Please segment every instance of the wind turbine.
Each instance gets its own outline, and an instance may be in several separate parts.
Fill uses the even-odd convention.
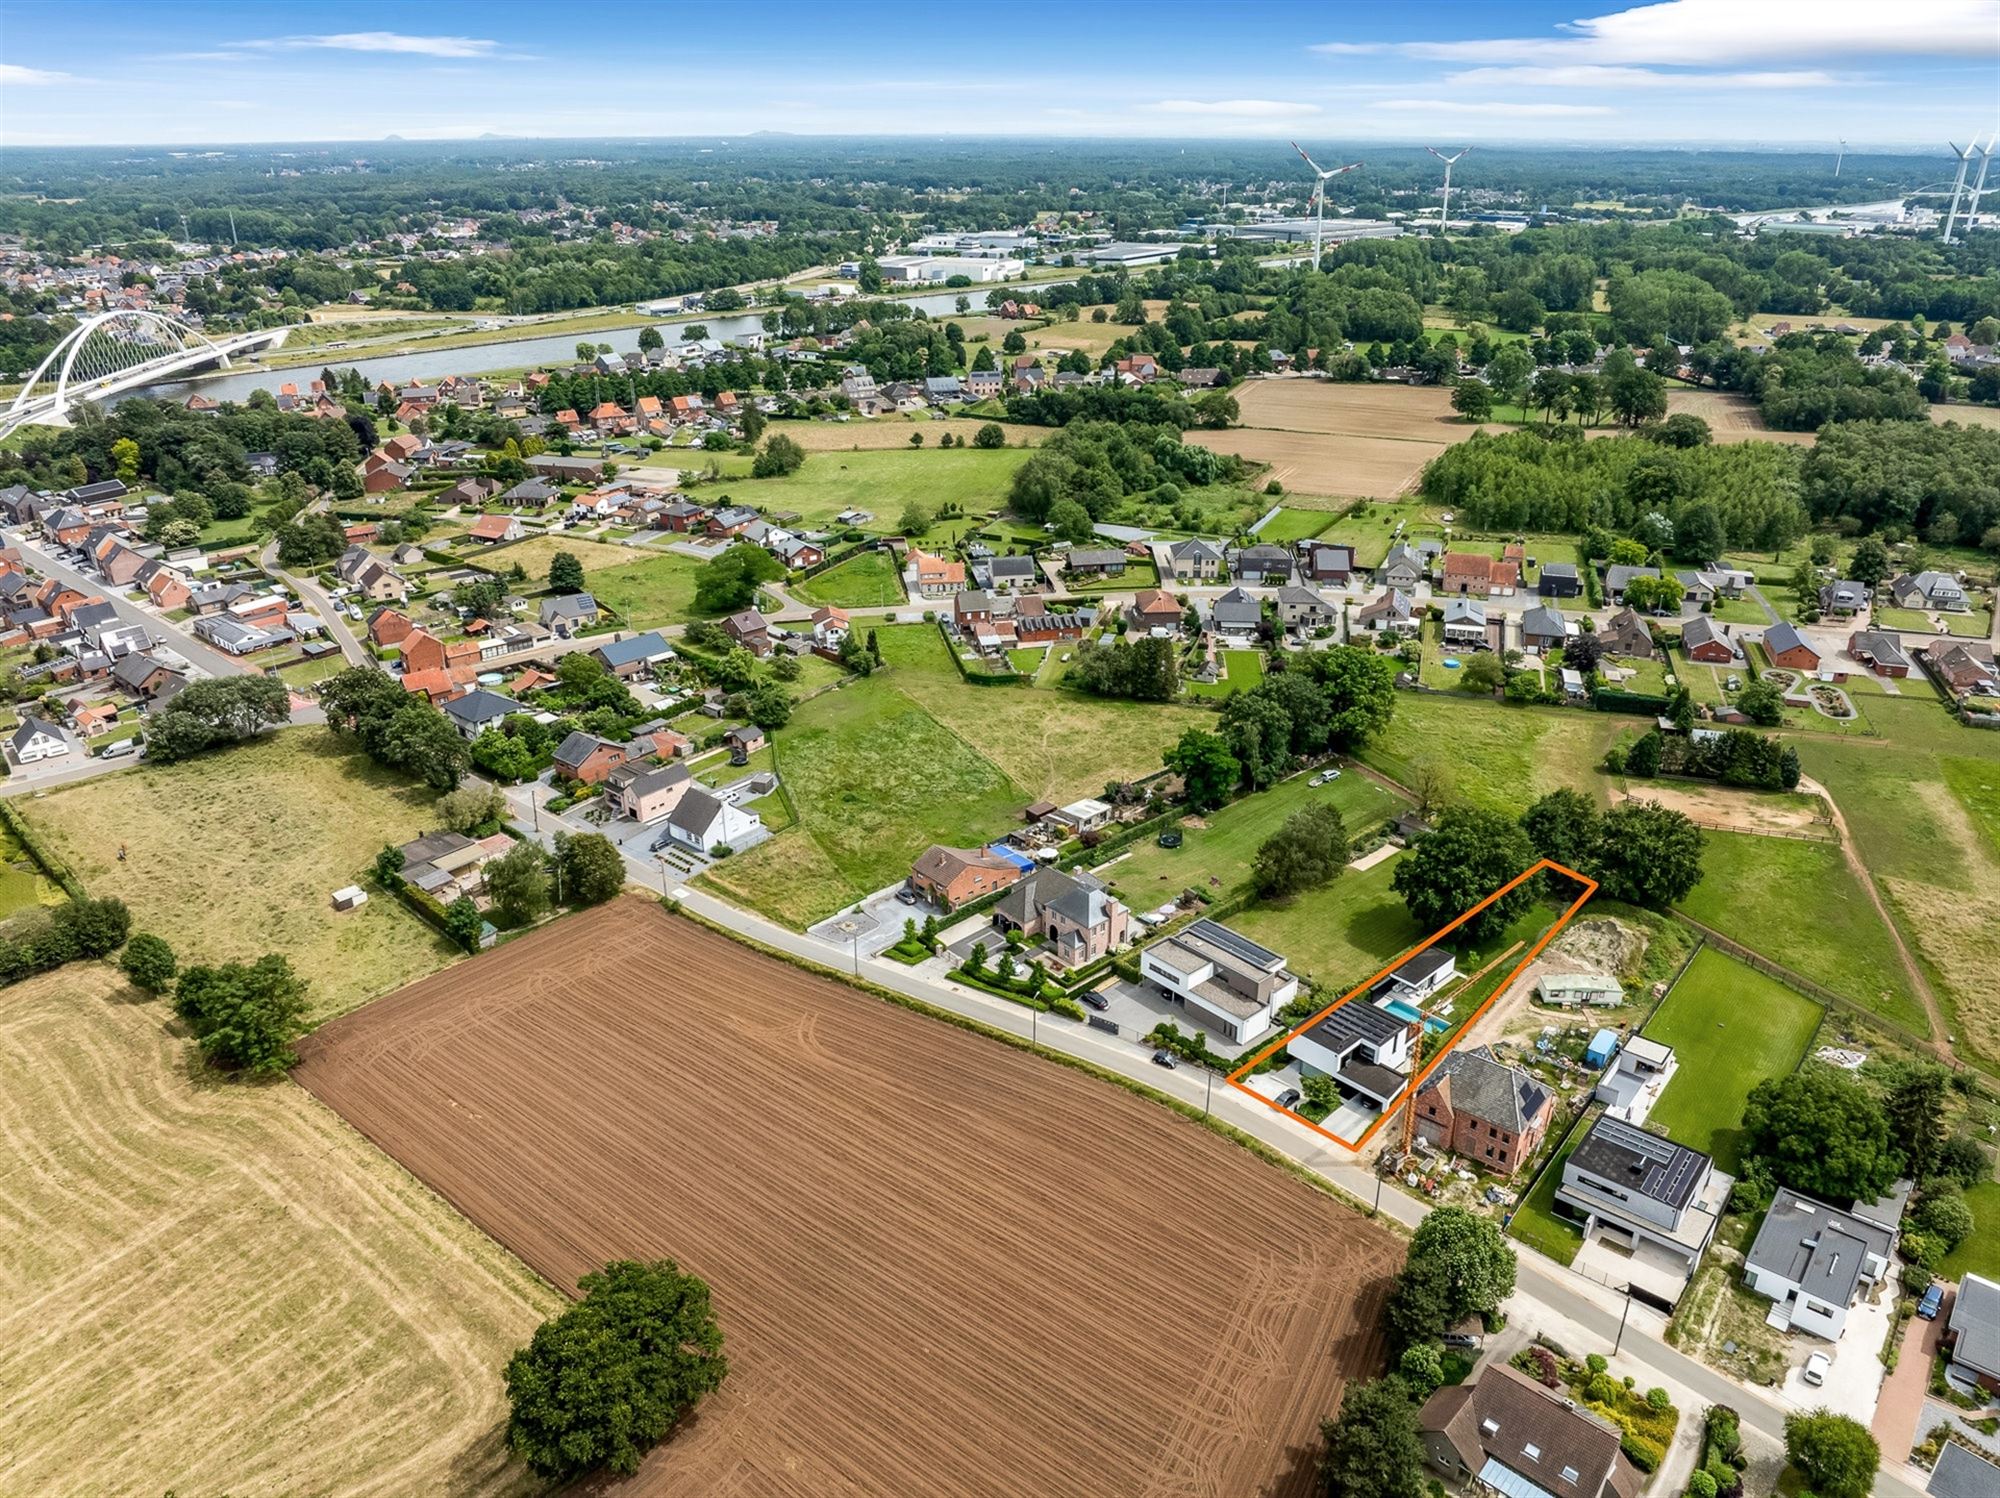
[[[1954,185],[1952,199],[1943,236],[1943,244],[1953,243],[1953,232],[1965,185],[1965,181],[1970,160],[1977,149],[1976,140],[1963,150],[1948,142],[1949,149],[1957,156],[1959,164]]]
[[[1428,152],[1445,163],[1445,168],[1439,234],[1443,235],[1448,219],[1448,210],[1452,168],[1473,148],[1468,146],[1455,155],[1447,157],[1434,148],[1427,147]]]
[[[1317,271],[1320,267],[1323,233],[1325,197],[1325,186],[1328,179],[1356,170],[1364,164],[1360,161],[1331,169],[1323,169],[1293,140],[1294,149],[1315,173],[1317,178],[1308,206],[1316,208],[1316,221],[1312,267]]]
[[[1984,192],[1989,165],[1995,150],[1996,143],[2000,143],[2000,131],[1995,131],[1989,138],[1988,145],[1981,151],[1981,168],[1975,184],[1971,190],[1968,206],[1968,226],[1977,221],[1980,199]]]
[[[1844,139],[1839,141],[1838,146],[1835,171],[1833,175],[1835,180],[1839,179],[1846,144]]]

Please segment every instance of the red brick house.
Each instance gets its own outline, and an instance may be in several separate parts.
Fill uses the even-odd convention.
[[[416,627],[410,619],[396,609],[384,607],[376,611],[369,620],[368,633],[370,641],[383,648],[399,646],[412,634]]]
[[[626,762],[628,755],[626,746],[591,735],[581,730],[574,730],[565,738],[553,756],[553,768],[558,775],[588,784],[598,784],[606,780],[614,769]]]
[[[1816,671],[1820,664],[1820,655],[1789,623],[1778,623],[1765,630],[1762,643],[1774,666],[1801,671]]]
[[[1682,630],[1682,644],[1684,652],[1694,661],[1717,665],[1729,665],[1738,663],[1738,656],[1732,643],[1718,628],[1709,616],[1697,615],[1688,619]]]
[[[1540,1148],[1553,1110],[1552,1100],[1543,1085],[1520,1069],[1498,1062],[1484,1046],[1449,1054],[1430,1075],[1416,1096],[1416,1130],[1429,1142],[1493,1173],[1510,1176]]]
[[[1012,861],[981,849],[964,849],[933,845],[914,862],[908,884],[916,894],[949,912],[968,902],[1011,886],[1021,878],[1022,869]]]

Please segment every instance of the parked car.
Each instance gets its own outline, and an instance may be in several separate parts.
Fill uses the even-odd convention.
[[[1926,1320],[1934,1320],[1941,1310],[1943,1295],[1943,1284],[1934,1281],[1927,1289],[1917,1309],[1917,1315]]]
[[[1103,994],[1096,990],[1087,990],[1078,995],[1079,1001],[1090,1008],[1101,1012],[1109,1009],[1109,1002]]]
[[[1808,1358],[1802,1371],[1802,1377],[1806,1383],[1816,1386],[1822,1385],[1831,1366],[1831,1359],[1824,1352],[1814,1352]]]
[[[1156,1050],[1151,1057],[1153,1064],[1161,1066],[1167,1069],[1177,1069],[1179,1062],[1173,1054],[1164,1050]]]
[[[1302,1095],[1299,1089],[1289,1088],[1282,1091],[1275,1100],[1280,1107],[1289,1109],[1297,1106],[1301,1099]]]
[[[905,888],[898,891],[896,898],[900,903],[913,906],[918,903],[918,897],[914,891]]]

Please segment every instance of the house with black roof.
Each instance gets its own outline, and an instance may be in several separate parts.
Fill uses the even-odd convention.
[[[1865,1286],[1873,1286],[1886,1276],[1894,1257],[1895,1228],[1834,1207],[1783,1186],[1777,1192],[1745,1260],[1745,1281],[1749,1288],[1779,1305],[1773,1319],[1788,1327],[1835,1341],[1841,1336],[1849,1308]]]
[[[1734,1179],[1716,1168],[1710,1156],[1606,1114],[1595,1119],[1564,1161],[1561,1183],[1555,1193],[1555,1210],[1582,1228],[1586,1250],[1600,1239],[1627,1263],[1633,1295],[1670,1308],[1693,1273],[1714,1232]]]
[[[1335,1082],[1345,1103],[1358,1103],[1372,1112],[1386,1109],[1406,1087],[1414,1042],[1412,1033],[1422,1023],[1387,1009],[1390,998],[1358,995],[1348,999],[1288,1042],[1287,1050],[1304,1073],[1325,1075]]]

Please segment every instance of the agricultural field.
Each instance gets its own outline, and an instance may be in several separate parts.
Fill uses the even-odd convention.
[[[1941,1001],[1958,1056],[2000,1075],[2000,1001],[1990,976],[2000,965],[2000,822],[1994,805],[2000,785],[2000,736],[1965,728],[1947,719],[1934,701],[1913,696],[1870,698],[1870,716],[1887,741],[1802,737],[1797,741],[1807,774],[1826,787],[1845,818],[1859,853]]]
[[[1703,880],[1679,906],[1690,916],[1735,941],[1895,1022],[1922,1032],[1926,1022],[1889,933],[1834,842],[1709,829],[1704,832]]]
[[[1407,805],[1402,798],[1367,776],[1351,769],[1331,784],[1314,788],[1303,773],[1205,816],[1182,819],[1183,845],[1164,849],[1154,841],[1144,841],[1098,872],[1133,910],[1149,910],[1186,888],[1198,888],[1220,900],[1247,880],[1256,851],[1292,813],[1311,805],[1331,805],[1339,811],[1351,838],[1372,831]]]
[[[1188,440],[1270,466],[1263,478],[1279,481],[1286,490],[1312,495],[1392,498],[1412,490],[1426,462],[1446,447],[1471,436],[1478,428],[1465,424],[1450,407],[1448,390],[1372,384],[1338,384],[1317,380],[1257,380],[1235,388],[1242,426],[1227,431],[1191,433]]]
[[[1317,1421],[1384,1356],[1378,1317],[1402,1244],[1343,1205],[1198,1126],[1106,1082],[805,973],[633,898],[556,923],[309,1036],[297,1080],[553,1283],[567,1286],[609,1258],[669,1256],[710,1283],[730,1362],[728,1383],[625,1487],[630,1493],[973,1491],[1003,1470],[1011,1494],[1068,1494],[1087,1470],[1094,1493],[1311,1493]],[[1229,1282],[1175,1298],[1171,1314],[1132,1287],[1135,1264],[1231,1263]],[[714,1057],[753,1054],[782,1082],[783,1107]]]
[[[1463,799],[1514,812],[1550,790],[1570,787],[1605,801],[1608,789],[1598,767],[1605,751],[1634,720],[1617,715],[1556,708],[1525,708],[1477,701],[1467,696],[1437,697],[1398,693],[1394,718],[1386,733],[1360,751],[1359,759],[1405,787],[1428,765],[1452,792]]]
[[[1816,440],[1816,433],[1774,430],[1766,425],[1754,401],[1745,396],[1710,390],[1670,388],[1668,392],[1668,414],[1691,414],[1707,422],[1716,442],[1759,440],[1796,445],[1812,445]]]
[[[672,622],[682,622],[696,615],[694,604],[697,576],[703,563],[691,556],[667,552],[643,554],[644,560],[631,561],[632,552],[626,551],[626,563],[588,574],[593,595],[602,605],[616,613],[623,624],[642,628]]]
[[[1734,1174],[1738,1170],[1743,1103],[1758,1082],[1796,1070],[1820,1020],[1821,1008],[1795,991],[1710,946],[1699,951],[1642,1032],[1674,1048],[1680,1067],[1648,1119],[1679,1142],[1712,1154],[1721,1168]]]
[[[897,605],[906,601],[906,593],[893,559],[883,552],[869,551],[837,564],[826,571],[789,587],[788,592],[801,603],[854,608]]]
[[[529,1494],[542,1489],[504,1450],[503,1364],[562,1298],[300,1088],[219,1085],[196,1071],[163,1003],[141,1001],[108,965],[88,964],[33,978],[0,994],[0,1147],[11,1161],[0,1233],[0,1386],[8,1390],[0,1487],[10,1493],[276,1493],[306,1495]]]
[[[163,936],[187,963],[252,960],[270,951],[286,955],[308,982],[314,1017],[327,1018],[450,962],[455,950],[399,902],[384,895],[349,913],[332,910],[330,894],[366,874],[384,843],[402,843],[436,827],[435,792],[382,769],[324,728],[298,726],[210,756],[174,765],[136,767],[51,792],[21,807],[93,895],[120,897],[132,910],[136,928]]]

